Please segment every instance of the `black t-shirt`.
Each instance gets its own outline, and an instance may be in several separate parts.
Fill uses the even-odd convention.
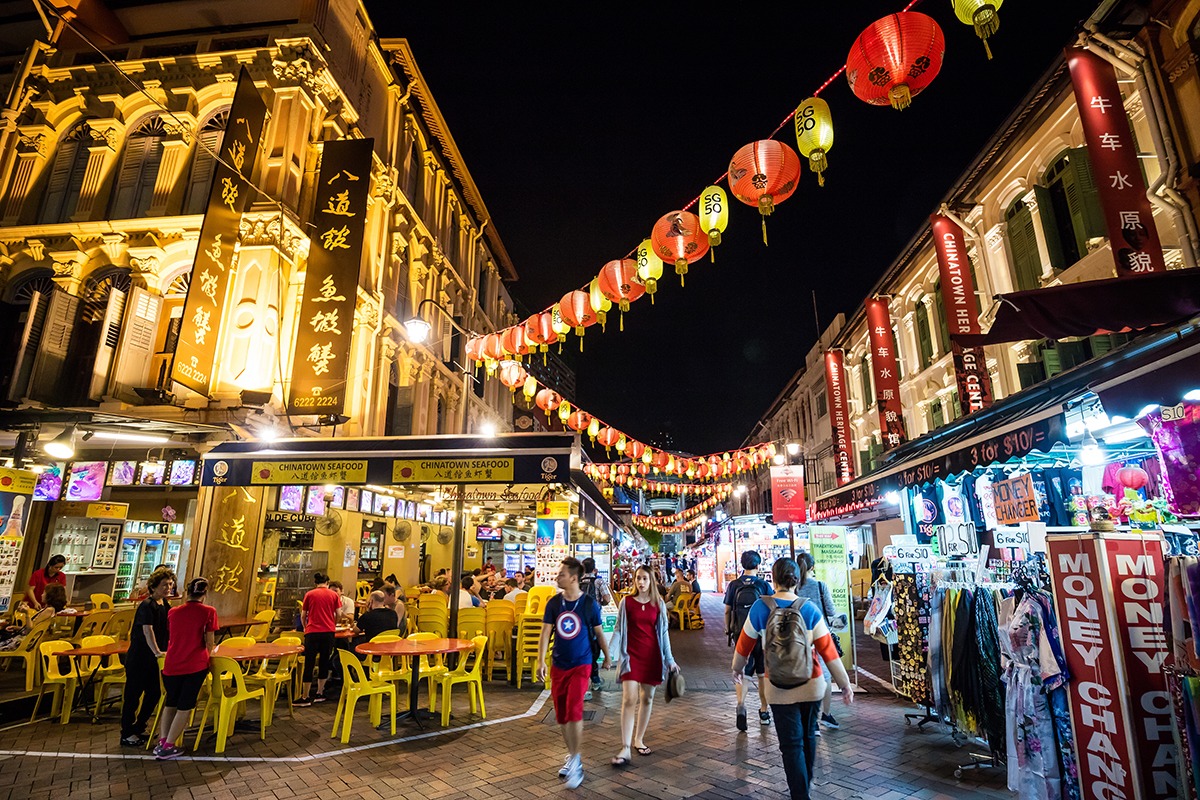
[[[129,657],[154,658],[155,656],[145,638],[143,626],[148,625],[152,626],[159,650],[165,653],[167,649],[169,636],[168,615],[168,607],[163,603],[147,598],[139,604],[135,613],[130,639]]]
[[[372,609],[361,614],[356,623],[359,629],[363,631],[367,641],[382,633],[390,631],[398,631],[398,620],[396,612],[391,609],[385,607]]]

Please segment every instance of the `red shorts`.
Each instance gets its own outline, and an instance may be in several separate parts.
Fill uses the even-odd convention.
[[[585,695],[589,688],[591,669],[591,664],[586,664],[564,670],[551,664],[552,695],[558,724],[562,725],[569,722],[582,721]]]

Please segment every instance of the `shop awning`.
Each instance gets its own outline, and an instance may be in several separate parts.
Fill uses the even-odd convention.
[[[1075,283],[997,295],[1000,305],[990,330],[985,334],[952,336],[962,346],[978,346],[1046,338],[1056,340],[1072,337],[1083,337],[1107,333],[1127,333],[1180,322],[1200,314],[1200,267],[1145,275]]]
[[[219,445],[203,457],[202,486],[301,485],[332,484],[344,485],[449,484],[569,484],[572,470],[580,468],[580,453],[576,435],[557,433],[516,433],[491,437],[464,436],[348,438],[307,438],[276,441],[231,442]]]
[[[1112,381],[1096,385],[1094,389],[1100,397],[1105,412],[1111,417],[1120,415],[1128,419],[1135,419],[1142,410],[1151,405],[1172,406],[1181,402],[1186,394],[1200,390],[1200,343],[1179,353],[1164,363],[1149,365]],[[1140,379],[1150,371],[1154,372],[1151,378]]]

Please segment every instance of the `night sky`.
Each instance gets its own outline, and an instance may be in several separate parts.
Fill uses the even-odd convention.
[[[366,1],[380,36],[407,38],[521,276],[511,291],[530,310],[540,310],[589,281],[606,261],[623,257],[647,236],[659,216],[682,207],[724,172],[735,150],[768,134],[841,65],[860,30],[901,3],[726,5],[722,14],[703,14],[700,4],[646,4],[620,15],[611,4],[564,5],[533,14],[502,3],[450,15],[445,5]],[[973,30],[957,21],[947,0],[927,0],[915,8],[936,18],[946,35],[946,60],[940,74],[904,113],[863,104],[841,76],[822,95],[832,109],[836,136],[823,189],[805,164],[800,188],[768,218],[769,246],[763,247],[758,211],[733,199],[730,223],[713,265],[707,259],[692,265],[683,290],[668,263],[653,307],[646,296],[634,304],[619,334],[614,307],[606,334],[589,327],[582,355],[573,336],[565,349],[577,373],[579,406],[644,442],[699,454],[737,447],[800,366],[816,335],[811,293],[816,290],[822,327],[839,311],[850,315],[958,177],[1096,6],[1095,1],[1006,2],[990,63]],[[797,147],[790,122],[775,138]]]

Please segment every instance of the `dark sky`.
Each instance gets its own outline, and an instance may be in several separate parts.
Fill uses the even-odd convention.
[[[613,4],[565,4],[535,14],[501,3],[448,14],[446,5],[366,2],[380,36],[407,38],[521,276],[513,294],[537,311],[591,280],[605,262],[628,254],[664,213],[680,208],[723,172],[738,147],[764,137],[840,65],[861,29],[902,3],[834,3],[815,13],[813,3],[730,6],[704,14],[702,4],[644,3],[621,15]],[[926,0],[915,9],[934,16],[946,34],[946,61],[938,78],[903,112],[864,105],[841,77],[823,93],[832,110],[836,136],[823,189],[805,166],[800,188],[768,220],[770,247],[763,247],[757,210],[736,202],[715,263],[694,263],[682,290],[668,264],[653,307],[647,297],[635,303],[619,334],[614,310],[607,333],[588,328],[583,355],[574,356],[580,406],[635,437],[699,454],[737,447],[797,369],[816,337],[810,292],[816,291],[823,326],[838,312],[852,313],[951,185],[1096,6],[1094,0],[1005,3],[990,63],[972,29],[958,22],[946,0]],[[776,137],[796,148],[790,124]]]

